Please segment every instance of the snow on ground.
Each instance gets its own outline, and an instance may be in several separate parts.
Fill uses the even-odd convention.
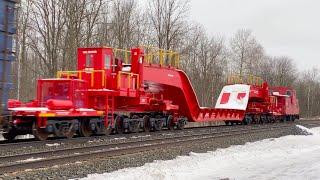
[[[88,175],[85,179],[132,180],[145,180],[154,179],[158,180],[167,179],[169,180],[174,179],[188,180],[203,179],[222,179],[226,178],[233,179],[320,179],[320,127],[309,130],[314,135],[306,136],[296,136],[292,135],[274,139],[266,139],[261,141],[234,146],[224,149],[219,149],[213,152],[204,153],[200,154],[196,153],[190,153],[190,156],[180,156],[173,160],[163,161],[155,161],[152,163],[148,163],[141,167],[132,168],[128,168],[109,173]]]
[[[61,143],[54,143],[52,144],[46,144],[46,146],[50,147],[59,146],[64,143],[59,144]]]
[[[18,139],[30,139],[34,138],[34,136],[29,134],[25,135],[19,135],[15,138]],[[0,133],[0,141],[6,140],[5,139]]]
[[[150,137],[152,135],[141,135],[137,136],[133,136],[129,138],[135,139],[139,138]]]
[[[45,158],[32,158],[34,157],[28,159],[17,161],[18,162],[29,162],[38,161],[43,159]]]

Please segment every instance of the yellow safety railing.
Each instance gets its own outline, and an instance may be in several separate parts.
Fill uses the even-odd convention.
[[[125,49],[121,49],[113,48],[114,55],[115,57],[119,57],[123,59],[127,65],[128,64],[130,63],[131,55],[131,51]]]
[[[171,50],[166,50],[151,46],[140,46],[144,48],[145,52],[145,62],[150,64],[157,63],[161,65],[161,66],[165,65],[169,65],[175,67],[179,67],[180,55],[179,53]]]
[[[121,77],[124,75],[128,77],[128,85],[129,89],[131,86],[132,81],[131,83],[132,76],[133,77],[135,76],[136,78],[134,83],[136,83],[136,89],[139,89],[139,74],[132,73],[119,71],[119,73],[117,75],[117,84],[119,89],[121,86]]]
[[[104,86],[105,88],[106,82],[105,70],[93,70],[87,71],[83,70],[81,71],[58,71],[57,74],[57,78],[67,77],[65,78],[70,79],[72,77],[76,77],[82,80],[83,78],[83,74],[91,74],[91,80],[90,84],[92,88],[93,87],[95,82],[95,74],[100,73],[101,73],[102,80],[101,84],[103,88]]]
[[[227,80],[227,84],[246,84],[260,86],[263,84],[263,79],[257,76],[249,75],[245,76],[235,75],[232,75],[228,76]]]

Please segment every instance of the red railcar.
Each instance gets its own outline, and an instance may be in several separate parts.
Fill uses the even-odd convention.
[[[297,104],[295,93],[292,89],[292,101],[283,100],[282,90],[274,88],[274,93],[270,95],[267,83],[245,83],[228,85],[222,91],[215,107],[200,107],[195,93],[188,77],[182,70],[178,69],[178,63],[179,55],[171,51],[165,51],[158,49],[152,52],[146,51],[142,48],[134,48],[129,51],[114,49],[106,47],[99,48],[78,48],[78,67],[76,71],[64,71],[58,72],[57,78],[38,80],[37,91],[37,98],[32,102],[25,104],[15,100],[8,101],[13,118],[9,121],[2,124],[5,130],[4,138],[13,139],[16,135],[29,133],[34,134],[37,139],[44,140],[50,135],[71,137],[77,133],[82,136],[89,136],[93,134],[101,134],[125,132],[135,132],[151,130],[172,129],[183,129],[186,123],[192,122],[204,125],[211,125],[218,122],[237,123],[265,122],[265,119],[274,120],[279,116],[289,115],[292,119],[297,117],[298,107],[293,111],[293,107],[289,106],[290,102]],[[284,109],[283,104],[289,105]],[[277,90],[280,95],[275,95]]]
[[[274,116],[278,116],[282,118],[284,120],[291,120],[298,119],[299,117],[299,105],[297,97],[296,92],[295,90],[289,87],[271,87],[270,90],[270,99],[271,105],[270,110]]]

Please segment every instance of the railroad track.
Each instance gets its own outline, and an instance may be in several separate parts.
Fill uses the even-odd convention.
[[[180,137],[163,137],[147,140],[140,140],[129,142],[95,145],[78,148],[69,148],[58,150],[52,150],[33,153],[30,153],[0,157],[0,174],[22,171],[28,169],[34,169],[43,168],[71,163],[75,163],[79,161],[86,161],[89,159],[102,157],[104,158],[121,156],[131,154],[163,148],[172,145],[176,146],[194,142],[205,141],[216,138],[226,137],[259,132],[270,131],[277,129],[285,129],[292,128],[292,123],[290,124],[277,124],[269,126],[253,126],[249,128],[247,126],[214,132],[207,132],[184,135]]]
[[[182,131],[170,130],[166,130],[155,132],[148,132],[138,133],[124,134],[114,135],[100,136],[82,137],[78,137],[70,139],[55,139],[43,141],[32,141],[28,140],[28,141],[8,143],[4,144],[0,144],[0,156],[9,155],[13,155],[19,153],[21,148],[24,151],[34,151],[38,149],[46,149],[51,148],[56,150],[61,148],[65,146],[70,146],[81,147],[87,144],[98,143],[111,143],[127,141],[138,139],[148,139],[157,137],[180,136],[184,134],[188,134],[193,133],[196,131],[202,131],[206,132],[211,131],[218,131],[231,129],[235,127],[219,126],[215,127],[205,127],[193,129],[187,129]]]
[[[131,136],[133,134],[121,134],[123,135],[101,136],[81,137],[71,138],[73,139],[60,138],[56,138],[50,139],[43,141],[37,141],[33,138],[27,139],[18,139],[12,142],[11,142],[4,140],[0,141],[0,148],[11,147],[9,148],[14,148],[20,146],[32,146],[49,144],[60,143],[67,143],[72,142],[81,143],[99,138],[99,139],[103,139],[108,138],[114,139],[126,137],[127,138]],[[186,131],[193,131],[193,129],[200,129],[221,128],[229,128],[228,126],[222,125],[218,125],[220,126],[202,127],[196,127],[183,130]],[[300,120],[295,122],[298,124],[310,124],[310,122],[316,123],[320,124],[320,120]],[[149,135],[160,134],[163,132],[167,132],[165,131],[159,131],[161,132],[143,133],[139,133],[142,135]],[[178,132],[182,132],[180,131],[169,131],[174,133]]]
[[[103,136],[81,137],[74,138],[70,139],[54,139],[43,141],[30,141],[30,140],[19,142],[8,143],[4,144],[0,144],[0,156],[14,155],[23,152],[34,152],[41,151],[44,149],[54,149],[58,150],[62,148],[74,146],[72,147],[82,147],[87,145],[85,144],[90,144],[94,143],[98,144],[105,143],[113,143],[118,142],[129,141],[133,139],[150,139],[154,138],[158,136],[162,137],[173,136],[179,136],[184,134],[193,133],[196,131],[205,131],[203,132],[212,131],[216,131],[227,130],[242,127],[244,126],[213,126],[211,127],[204,127],[189,129],[183,131],[169,130],[171,131],[163,130],[165,131],[151,132],[152,133],[146,132],[137,134],[137,133]],[[307,126],[320,126],[320,121],[312,121],[303,120],[295,123]],[[254,124],[244,127],[258,126],[262,126],[259,124]],[[271,124],[263,124],[266,125],[273,125]]]
[[[174,137],[178,137],[185,134],[190,134],[203,131],[204,132],[217,132],[229,130],[242,127],[248,128],[258,126],[264,126],[277,125],[275,124],[265,124],[263,125],[257,124],[246,126],[223,126],[205,127],[183,130],[185,131],[173,131],[175,130],[167,131],[163,131],[148,133],[147,132],[143,133],[123,134],[119,135],[105,136],[79,137],[71,139],[56,139],[44,141],[30,141],[10,143],[4,144],[0,144],[0,157],[3,156],[14,155],[19,154],[22,152],[37,152],[42,151],[45,149],[54,149],[57,151],[62,148],[70,147],[74,147],[79,148],[91,144],[115,143],[132,141],[136,139],[150,139],[158,137],[162,137],[162,138],[170,136]],[[320,126],[320,121],[298,121],[297,124],[313,127],[314,126]]]
[[[121,142],[133,140],[138,139],[150,139],[158,137],[167,137],[172,136],[177,137],[186,134],[190,134],[201,131],[206,132],[210,131],[211,132],[215,132],[213,131],[219,132],[225,130],[229,130],[243,126],[213,126],[211,127],[201,127],[190,129],[186,129],[182,131],[172,130],[166,130],[154,132],[132,133],[128,134],[124,134],[103,136],[81,137],[74,138],[70,139],[55,139],[43,141],[31,141],[8,143],[4,144],[0,144],[0,156],[14,155],[23,152],[36,152],[40,150],[47,149],[55,149],[56,151],[62,148],[71,146],[76,147],[82,147],[88,145],[86,144],[90,144],[97,143],[95,144]],[[252,126],[262,126],[260,125],[250,125],[245,127],[249,128]]]

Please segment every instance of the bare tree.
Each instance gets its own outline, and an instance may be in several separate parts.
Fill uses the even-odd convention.
[[[147,14],[149,18],[151,28],[155,38],[153,40],[158,47],[164,49],[168,50],[177,48],[178,44],[181,40],[183,36],[188,30],[186,19],[188,13],[189,5],[189,1],[185,0],[151,0],[148,7]]]
[[[85,11],[87,3],[87,1],[85,0],[67,0],[69,1],[64,1],[64,4],[65,10],[63,11],[66,23],[65,23],[63,36],[63,40],[60,45],[62,47],[66,47],[62,49],[62,63],[60,68],[63,69],[61,70],[67,69],[71,70],[76,68],[76,50],[80,45],[83,38],[81,29],[82,30],[83,29],[85,17]]]
[[[274,57],[274,72],[275,84],[279,86],[291,86],[293,85],[295,80],[296,80],[297,75],[296,74],[297,70],[292,61],[293,60],[287,57],[283,56],[281,57]]]
[[[97,38],[96,38],[100,32],[96,31],[97,29],[99,18],[99,16],[101,12],[101,8],[102,8],[105,1],[101,0],[86,0],[86,4],[84,20],[84,27],[83,32],[85,33],[81,34],[84,36],[84,44],[81,44],[87,47],[95,45],[97,42]]]
[[[39,66],[45,74],[46,73],[49,77],[53,77],[56,73],[58,69],[59,56],[61,52],[60,43],[62,41],[63,29],[65,22],[63,11],[65,7],[63,2],[58,0],[46,1],[48,0],[41,0],[37,1],[33,1],[32,6],[30,12],[31,20],[31,24],[35,33],[28,37],[32,40],[30,45],[32,49],[40,59]]]
[[[135,15],[137,14],[136,9],[136,2],[133,0],[115,0],[113,3],[113,12],[112,23],[113,37],[115,40],[115,47],[121,48],[123,49],[128,48],[133,45],[132,40],[133,40],[133,36],[135,32],[135,28],[138,26],[137,21],[137,19]]]
[[[254,70],[255,68],[262,58],[264,53],[263,50],[262,46],[257,42],[255,38],[249,30],[239,30],[230,41],[230,52],[231,58],[233,61],[235,69],[239,72],[240,76],[241,76],[246,73],[251,74],[255,74]]]
[[[320,86],[319,75],[319,70],[315,68],[313,68],[313,69],[302,72],[295,86],[296,88],[299,99],[300,108],[302,115],[310,117],[319,115],[320,114],[318,108],[320,104],[320,94],[319,90]]]
[[[189,75],[196,92],[199,98],[200,103],[205,106],[212,106],[215,102],[215,98],[224,84],[225,78],[222,76],[226,73],[224,66],[226,66],[226,49],[223,37],[209,37],[201,26],[195,26],[186,38],[185,47],[182,52],[182,67]]]

